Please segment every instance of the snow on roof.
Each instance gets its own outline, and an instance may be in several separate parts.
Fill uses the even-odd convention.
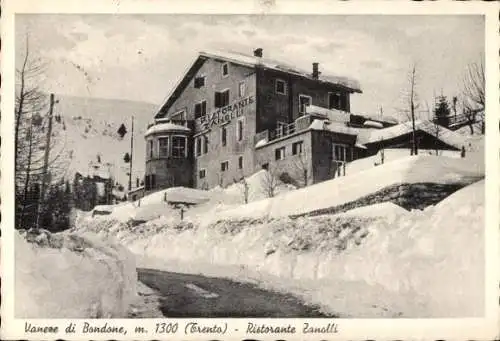
[[[335,109],[328,109],[321,107],[313,105],[310,105],[306,107],[306,113],[311,114],[321,115],[323,116],[327,119],[331,121],[340,122],[349,122],[350,120],[350,113],[343,111]]]
[[[398,120],[390,116],[380,116],[367,114],[353,113],[340,110],[332,108],[328,109],[323,107],[312,105],[306,106],[306,113],[311,114],[321,115],[331,121],[342,122],[350,122],[351,115],[359,116],[364,118],[367,120],[378,123],[383,122],[394,124],[398,124]],[[380,125],[377,126],[381,127]]]
[[[147,136],[156,133],[171,131],[179,131],[190,132],[189,128],[171,123],[160,123],[162,124],[157,124],[152,126],[146,131],[145,136]]]
[[[267,142],[267,139],[262,139],[260,140],[256,143],[255,148],[258,148],[267,144],[268,140]]]
[[[98,163],[90,163],[87,170],[85,171],[79,171],[77,172],[83,176],[81,177],[88,177],[92,178],[96,176],[101,178],[104,179],[109,179],[111,178],[111,174],[109,170],[102,167],[104,166]]]
[[[364,145],[394,138],[406,134],[411,133],[412,129],[412,122],[405,122],[394,126],[382,129],[367,129],[359,130],[359,133],[357,143]],[[445,128],[440,126],[437,138],[448,145],[458,148],[465,144],[463,137]],[[436,135],[435,128],[435,124],[429,121],[415,121],[415,129],[420,130],[434,136]]]
[[[362,113],[364,114],[355,114],[361,116],[369,120],[379,122],[385,122],[389,123],[398,124],[399,122],[399,120],[391,116],[385,116],[387,115],[382,116],[380,115],[366,114]]]
[[[383,124],[382,123],[369,120],[367,120],[362,124],[367,127],[380,128],[380,129],[383,128]]]
[[[335,122],[331,122],[323,121],[323,129],[316,129],[317,130],[327,130],[336,133],[340,133],[350,135],[358,135],[361,129],[359,129],[351,127],[345,125],[345,123]],[[312,126],[316,123],[314,121],[313,124],[311,124],[311,129],[315,129]],[[319,123],[315,125],[319,126]],[[319,121],[320,120],[315,120],[315,121]]]
[[[210,58],[221,59],[235,63],[254,67],[260,65],[268,68],[293,74],[312,79],[311,73],[300,69],[294,66],[278,61],[266,58],[262,58],[237,52],[227,51],[210,51],[206,52],[202,51],[200,55]],[[361,93],[361,88],[359,83],[357,80],[346,77],[321,73],[320,74],[318,80],[321,81],[342,86],[356,92]]]

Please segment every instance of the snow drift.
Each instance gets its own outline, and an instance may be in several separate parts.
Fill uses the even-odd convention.
[[[203,227],[189,222],[175,223],[167,219],[159,219],[134,227],[100,218],[100,223],[89,219],[82,221],[81,228],[95,231],[105,236],[117,239],[140,257],[143,266],[158,267],[170,270],[231,277],[240,280],[257,280],[261,285],[293,292],[316,304],[320,304],[326,309],[345,316],[379,316],[434,317],[481,316],[484,310],[484,254],[484,180],[457,192],[440,203],[425,210],[408,212],[386,204],[354,210],[349,214],[343,214],[292,219],[284,217],[274,219],[258,218],[219,220]]]
[[[136,290],[137,277],[134,256],[123,247],[115,244],[105,244],[89,234],[85,236],[65,233],[51,234],[43,231],[29,242],[17,231],[15,237],[15,314],[16,318],[99,318],[126,317],[130,305],[137,301]]]
[[[345,176],[326,181],[304,188],[288,192],[278,196],[252,202],[246,205],[227,205],[222,209],[213,210],[210,215],[204,210],[200,212],[195,210],[187,214],[188,218],[201,225],[212,223],[220,219],[265,218],[276,218],[302,214],[317,210],[341,205],[358,199],[394,184],[410,184],[428,182],[439,184],[461,183],[465,185],[484,177],[484,164],[473,163],[466,159],[423,155],[411,156],[403,158]]]
[[[321,305],[324,309],[343,316],[370,317],[391,316],[428,317],[478,316],[483,313],[483,274],[484,180],[452,194],[435,206],[409,212],[389,202],[357,208],[340,214],[309,217],[296,215],[347,203],[396,184],[413,184],[426,183],[467,185],[484,177],[484,165],[460,158],[419,155],[400,159],[346,176],[244,205],[227,202],[234,187],[213,192],[209,201],[188,210],[182,222],[177,212],[162,211],[156,218],[140,224],[130,224],[110,216],[83,217],[77,224],[79,229],[117,240],[136,255],[141,266],[184,272],[192,272],[255,281],[260,285],[295,293],[312,303]],[[158,203],[153,199],[143,209],[155,211]]]

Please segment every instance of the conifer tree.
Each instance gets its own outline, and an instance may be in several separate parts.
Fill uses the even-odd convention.
[[[446,127],[450,126],[449,125],[449,116],[451,111],[446,96],[442,95],[437,98],[437,104],[436,102],[434,113],[435,119],[439,125]]]

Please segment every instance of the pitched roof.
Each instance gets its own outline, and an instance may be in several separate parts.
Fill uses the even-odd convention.
[[[357,143],[363,145],[374,143],[385,140],[389,140],[396,137],[411,133],[413,128],[411,122],[405,122],[394,126],[382,129],[360,129],[358,134]],[[437,139],[450,146],[460,149],[465,143],[463,137],[456,133],[444,127],[439,126],[439,132],[437,135]],[[435,136],[435,124],[429,121],[423,121],[417,120],[415,123],[415,129],[422,131],[430,135]]]
[[[259,66],[314,80],[311,74],[294,66],[267,58],[261,58],[236,52],[226,51],[211,51],[209,52],[201,51],[185,72],[184,75],[174,87],[159,108],[156,113],[155,117],[161,117],[165,112],[164,108],[169,108],[182,92],[199,69],[207,59],[212,59],[225,61],[253,68]],[[341,87],[352,92],[361,93],[361,87],[357,80],[345,77],[320,73],[319,77],[316,81]]]
[[[262,58],[231,51],[213,51],[205,52],[201,51],[200,55],[209,58],[217,59],[251,67],[262,66],[271,69],[307,78],[313,80],[312,74],[295,66],[268,58]],[[342,76],[319,73],[318,81],[334,85],[343,87],[353,92],[362,93],[359,82],[354,79]]]

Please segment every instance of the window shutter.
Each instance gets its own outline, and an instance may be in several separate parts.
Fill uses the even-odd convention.
[[[219,92],[215,92],[215,98],[214,103],[215,101],[215,107],[217,107],[217,108],[221,107],[221,93]]]

